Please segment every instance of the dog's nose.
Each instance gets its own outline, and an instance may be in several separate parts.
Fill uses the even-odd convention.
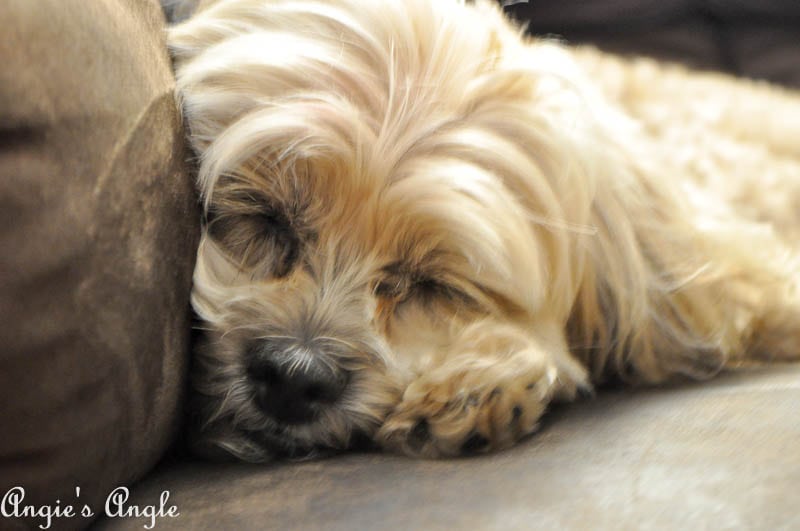
[[[256,403],[266,413],[278,421],[288,424],[302,423],[313,419],[323,407],[337,401],[347,386],[349,379],[349,373],[317,355],[308,353],[297,359],[287,359],[256,356],[251,359],[248,366],[248,373],[256,388]]]

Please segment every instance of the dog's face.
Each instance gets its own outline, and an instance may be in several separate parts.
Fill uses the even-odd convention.
[[[220,177],[210,198],[207,227],[198,258],[194,305],[212,328],[198,384],[201,391],[223,399],[212,406],[237,417],[237,425],[272,451],[294,453],[309,451],[314,445],[345,447],[354,432],[372,433],[399,400],[409,380],[445,354],[466,325],[490,317],[524,320],[538,292],[515,285],[513,279],[528,271],[531,280],[541,275],[536,249],[525,248],[532,239],[521,207],[496,176],[443,150],[435,155],[423,153],[392,164],[390,172],[349,158],[357,153],[341,153],[281,162],[259,160],[253,167],[239,166],[235,175]]]
[[[207,440],[244,459],[263,459],[272,454],[303,455],[323,447],[344,448],[360,434],[371,437],[401,398],[410,381],[448,356],[468,355],[477,345],[463,343],[464,332],[492,321],[530,330],[546,306],[548,318],[565,320],[573,293],[563,288],[554,299],[552,289],[576,284],[559,224],[580,223],[584,212],[564,212],[556,196],[569,186],[569,168],[559,168],[558,138],[546,106],[569,106],[548,83],[513,68],[501,68],[505,38],[516,44],[516,33],[493,7],[468,8],[458,2],[388,2],[380,9],[366,8],[363,2],[304,3],[233,0],[217,4],[172,32],[172,46],[186,63],[177,74],[196,148],[202,154],[201,185],[208,219],[198,256],[193,303],[209,334],[198,356],[195,385],[205,400],[202,413]],[[275,29],[279,22],[297,33]]]

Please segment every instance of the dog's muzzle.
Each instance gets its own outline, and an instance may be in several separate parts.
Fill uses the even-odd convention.
[[[322,352],[317,349],[288,344],[285,340],[261,339],[250,345],[247,352],[247,374],[255,390],[255,402],[264,413],[278,422],[286,424],[299,424],[311,421],[326,407],[336,403],[348,385],[350,378],[349,372],[339,367]]]

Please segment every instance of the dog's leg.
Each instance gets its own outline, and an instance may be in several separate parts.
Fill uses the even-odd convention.
[[[787,282],[785,286],[774,290],[763,297],[764,302],[752,320],[746,332],[746,348],[741,359],[736,357],[732,360],[733,364],[744,361],[770,362],[793,361],[800,360],[800,287],[797,282],[791,283]]]
[[[740,246],[732,243],[710,259],[720,265],[719,274],[706,281],[699,279],[695,285],[690,285],[675,293],[666,293],[656,302],[658,308],[672,308],[669,312],[658,313],[658,326],[651,326],[656,370],[644,373],[642,379],[654,383],[669,379],[676,374],[698,378],[710,377],[721,369],[762,362],[780,362],[800,359],[800,279],[794,259],[787,258],[787,248],[766,233],[762,238]],[[745,256],[749,249],[752,256]]]
[[[590,392],[586,371],[569,355],[563,334],[554,323],[529,327],[484,321],[469,326],[445,354],[440,364],[424,372],[408,386],[401,401],[380,429],[377,438],[385,448],[411,455],[427,457],[449,456],[494,450],[510,446],[520,438],[534,431],[543,412],[551,400],[571,400],[580,391]]]
[[[749,224],[730,221],[729,233],[714,244],[708,244],[706,248],[715,249],[709,260],[719,265],[719,275],[705,284],[701,281],[693,292],[695,299],[703,301],[701,308],[707,308],[707,313],[715,315],[716,329],[727,329],[729,334],[726,367],[736,366],[743,363],[800,360],[800,259],[793,248],[787,246],[774,230],[764,228],[748,229]],[[711,308],[709,302],[713,303],[717,310]]]

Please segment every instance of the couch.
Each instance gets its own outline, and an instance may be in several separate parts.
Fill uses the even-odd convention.
[[[729,371],[710,383],[673,385],[655,389],[603,389],[595,399],[553,409],[539,433],[508,452],[467,459],[420,461],[376,453],[349,454],[316,461],[252,465],[196,461],[183,450],[182,432],[192,336],[192,316],[188,301],[200,216],[192,181],[194,160],[186,148],[164,37],[165,19],[157,0],[6,0],[0,4],[4,33],[0,40],[0,372],[0,529],[38,528],[46,524],[45,507],[51,507],[53,529],[141,529],[154,523],[156,529],[533,529],[800,528],[797,491],[800,486],[800,366],[786,365]],[[800,7],[793,0],[565,0],[516,3],[508,11],[529,23],[529,30],[624,53],[641,53],[800,87]]]

